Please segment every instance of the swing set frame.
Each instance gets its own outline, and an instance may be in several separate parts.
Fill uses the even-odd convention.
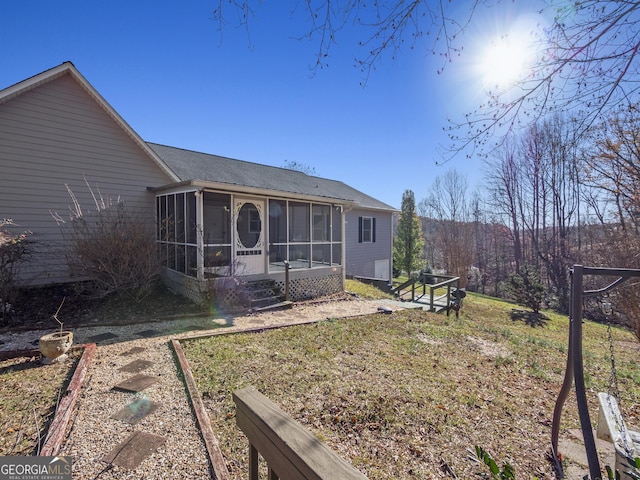
[[[562,467],[558,455],[558,439],[562,409],[573,385],[575,382],[575,392],[580,422],[589,468],[589,475],[591,479],[597,479],[603,477],[598,456],[587,402],[584,372],[582,341],[583,307],[583,297],[604,294],[628,280],[635,277],[640,277],[640,269],[609,268],[603,267],[587,267],[576,264],[569,270],[571,281],[570,316],[570,324],[567,362],[564,380],[555,405],[553,417],[551,438],[552,448],[552,454],[561,478],[563,477]],[[595,276],[613,276],[618,278],[605,287],[595,290],[584,290],[584,279],[586,275]]]

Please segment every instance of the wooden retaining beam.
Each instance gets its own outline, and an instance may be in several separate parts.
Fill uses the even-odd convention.
[[[67,389],[58,406],[53,420],[49,428],[47,437],[39,453],[40,456],[54,456],[58,454],[65,439],[68,432],[70,422],[75,410],[75,406],[79,397],[87,376],[89,367],[96,353],[96,343],[90,343],[75,348],[84,348],[83,353],[77,365]]]
[[[215,480],[229,480],[229,475],[224,458],[212,429],[210,420],[198,391],[193,375],[188,362],[178,339],[172,339],[171,344],[175,353],[182,371],[189,396],[209,457]]]

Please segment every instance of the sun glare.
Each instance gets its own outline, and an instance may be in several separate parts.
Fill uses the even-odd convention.
[[[483,51],[478,61],[479,72],[485,89],[504,88],[509,87],[519,80],[524,72],[527,63],[528,49],[525,42],[511,36],[504,36],[490,43]]]

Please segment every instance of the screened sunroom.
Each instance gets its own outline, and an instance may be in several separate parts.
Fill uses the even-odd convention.
[[[307,298],[336,292],[343,289],[343,206],[338,204],[216,191],[200,188],[196,190],[174,191],[156,194],[157,228],[157,239],[160,262],[170,276],[177,282],[180,276],[185,277],[184,284],[193,284],[193,279],[202,282],[224,277],[271,278],[284,285],[285,275],[291,283],[292,298]]]

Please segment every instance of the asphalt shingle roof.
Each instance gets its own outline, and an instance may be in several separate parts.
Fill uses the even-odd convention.
[[[146,143],[155,152],[182,181],[208,181],[242,187],[248,187],[281,192],[285,192],[290,194],[309,195],[353,202],[363,208],[390,210],[396,209],[342,182],[309,175],[302,172],[284,168],[270,166],[203,153],[152,143]]]

